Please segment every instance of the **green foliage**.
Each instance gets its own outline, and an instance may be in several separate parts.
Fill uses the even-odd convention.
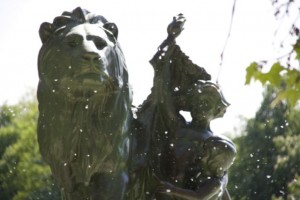
[[[282,199],[299,199],[299,182],[297,182],[300,172],[300,126],[299,122],[300,118],[300,111],[295,109],[290,109],[287,104],[279,103],[272,109],[269,104],[274,101],[274,95],[279,91],[269,88],[266,91],[263,102],[254,119],[250,119],[247,124],[244,134],[234,140],[237,146],[237,158],[233,166],[230,171],[229,189],[234,200],[246,199],[248,200],[256,199],[260,200],[271,199],[277,200]]]
[[[17,139],[18,138],[18,134],[12,129],[14,129],[13,126],[10,126],[11,124],[12,119],[15,115],[15,111],[10,107],[6,105],[3,105],[0,109],[0,151],[0,157],[2,157],[7,147],[14,143]]]
[[[230,188],[233,192],[233,199],[254,199],[291,200],[300,199],[300,123],[300,111],[297,105],[300,99],[300,69],[299,65],[300,57],[300,30],[294,21],[289,30],[290,38],[295,38],[294,43],[291,47],[291,51],[286,55],[272,61],[253,62],[247,67],[245,85],[250,84],[252,80],[258,81],[265,86],[269,86],[263,103],[255,118],[248,121],[244,135],[235,139],[238,149],[238,154],[236,163],[231,171],[230,178],[231,176]],[[278,19],[288,18],[291,9],[299,13],[299,4],[297,5],[294,0],[281,1],[275,0],[271,0],[275,10],[275,17]],[[266,69],[271,63],[271,67],[267,72]]]
[[[278,89],[277,96],[273,101],[272,104],[273,107],[281,101],[286,99],[292,107],[296,105],[297,102],[300,98],[300,71],[282,66],[279,62],[274,63],[269,71],[265,73],[262,70],[264,63],[258,64],[260,63],[254,62],[247,67],[246,71],[247,71],[245,84],[250,84],[251,80],[255,80],[259,81],[264,85],[269,84]]]
[[[278,89],[276,96],[277,96],[272,103],[273,107],[281,101],[286,100],[292,107],[296,105],[300,98],[300,69],[299,65],[300,57],[300,30],[297,26],[295,20],[289,30],[290,38],[295,38],[294,43],[290,46],[291,50],[288,54],[277,59],[272,61],[266,62],[268,61],[253,62],[247,67],[246,72],[246,79],[245,83],[246,85],[251,83],[251,80],[255,80],[260,82],[264,85],[270,85],[273,87]],[[283,19],[288,17],[291,10],[295,12],[299,12],[299,4],[295,4],[294,0],[280,1],[276,0],[272,0],[272,3],[275,9],[275,17]],[[272,67],[269,71],[264,73],[263,70],[269,66],[270,62]],[[281,43],[281,44],[285,41],[282,41]]]
[[[288,184],[288,189],[289,193],[288,195],[288,199],[292,200],[296,199],[300,199],[300,176],[298,176]]]
[[[0,199],[11,199],[15,200],[34,199],[59,199],[58,191],[52,180],[50,169],[42,160],[39,152],[36,133],[37,115],[38,114],[36,101],[31,100],[29,101],[22,102],[14,106],[10,106],[4,105],[0,107],[0,156]]]
[[[253,62],[248,66],[246,70],[247,72],[246,76],[246,80],[245,84],[249,84],[251,81],[251,79],[258,80],[263,84],[265,84],[268,82],[273,85],[278,86],[280,86],[281,82],[281,79],[280,72],[284,70],[284,66],[283,68],[278,62],[273,65],[269,72],[265,73],[261,72],[262,66],[255,62]]]

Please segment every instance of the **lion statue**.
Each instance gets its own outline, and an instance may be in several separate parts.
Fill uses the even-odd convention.
[[[38,132],[38,139],[40,151],[43,157],[50,166],[53,174],[62,192],[63,199],[69,200],[96,199],[123,200],[128,182],[128,174],[127,165],[129,157],[129,125],[132,118],[131,107],[131,92],[128,82],[128,74],[123,53],[117,40],[118,30],[115,24],[107,21],[103,16],[96,15],[78,7],[71,12],[63,12],[61,16],[56,17],[52,23],[44,22],[41,26],[39,32],[42,43],[38,58],[38,65],[39,81],[37,94],[39,105]]]

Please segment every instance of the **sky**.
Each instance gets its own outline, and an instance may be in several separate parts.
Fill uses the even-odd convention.
[[[274,33],[278,25],[274,17],[274,11],[269,0],[237,0],[231,33],[224,54],[223,64],[220,68],[220,55],[224,47],[230,25],[232,9],[234,0],[188,0],[184,1],[174,0],[153,0],[149,1],[139,0],[109,0],[105,1],[77,0],[53,0],[49,1],[35,0],[1,0],[0,5],[0,53],[1,57],[0,72],[0,105],[4,103],[12,104],[17,103],[24,94],[31,90],[35,91],[38,83],[37,64],[37,58],[41,43],[38,33],[39,27],[42,22],[50,22],[64,11],[70,11],[79,6],[97,14],[105,16],[109,21],[116,23],[119,29],[119,41],[124,52],[129,72],[130,82],[133,89],[133,104],[137,106],[143,101],[150,92],[152,84],[153,70],[149,62],[160,44],[167,36],[166,28],[176,14],[183,13],[186,18],[185,29],[179,37],[177,43],[193,62],[206,69],[212,76],[214,82],[219,74],[218,81],[222,88],[224,95],[231,105],[223,118],[212,121],[212,130],[217,133],[224,134],[232,133],[239,134],[241,123],[240,118],[252,118],[259,107],[262,97],[262,86],[258,83],[253,83],[249,86],[244,85],[246,68],[251,62],[275,57],[278,53],[274,44]]]

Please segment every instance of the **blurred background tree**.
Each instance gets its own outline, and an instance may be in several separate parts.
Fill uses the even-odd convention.
[[[269,86],[266,89],[263,102],[254,119],[248,120],[244,133],[240,136],[234,139],[234,142],[237,146],[238,156],[230,172],[229,190],[234,200],[244,200],[292,199],[300,199],[299,192],[300,159],[300,111],[297,109],[293,109],[283,102],[277,103],[273,109],[270,105],[276,97],[277,90]]]
[[[48,200],[59,199],[59,194],[58,189],[54,183],[51,174],[50,169],[42,160],[38,149],[36,129],[38,111],[37,110],[37,102],[33,98],[28,100],[24,99],[18,104],[13,106],[3,105],[0,108],[0,199],[7,200],[22,200],[37,199]]]
[[[256,80],[262,83],[265,87],[264,99],[254,118],[247,121],[245,129],[242,134],[234,139],[238,151],[237,158],[230,172],[229,189],[234,200],[281,200],[285,199],[292,200],[300,199],[300,112],[299,108],[300,90],[300,70],[299,66],[300,54],[300,36],[299,25],[300,7],[299,2],[292,0],[283,1],[277,0],[271,0],[275,10],[275,16],[280,20],[285,20],[282,18],[289,18],[291,12],[296,13],[296,17],[288,29],[288,37],[283,39],[280,43],[280,47],[284,49],[288,49],[288,53],[273,60],[268,60],[256,61],[252,63],[247,67],[246,84],[251,84],[251,80]],[[287,46],[285,45],[287,39],[289,41]]]

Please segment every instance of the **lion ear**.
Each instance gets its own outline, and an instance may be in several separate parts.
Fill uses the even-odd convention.
[[[109,23],[104,24],[104,26],[103,27],[111,32],[116,39],[117,39],[118,35],[118,29],[115,23],[107,22]]]
[[[42,23],[40,27],[39,32],[40,37],[43,44],[48,40],[54,31],[54,29],[53,25],[47,22],[43,22],[45,23]]]

